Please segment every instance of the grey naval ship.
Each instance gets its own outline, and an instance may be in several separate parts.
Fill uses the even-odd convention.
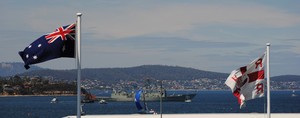
[[[144,92],[141,97],[142,98],[144,98],[146,102],[160,101],[160,93],[162,96],[162,101],[167,101],[184,102],[191,102],[192,100],[196,95],[195,93],[185,94],[174,94],[168,95],[166,91],[167,90],[164,90],[161,92],[157,90],[147,90],[149,91],[144,91]],[[135,93],[133,90],[132,92],[118,91],[118,92],[114,90],[111,94],[111,96],[109,97],[101,97],[97,99],[99,99],[107,101],[122,101],[133,102],[135,98]]]

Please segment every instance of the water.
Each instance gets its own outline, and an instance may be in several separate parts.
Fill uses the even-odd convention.
[[[53,104],[50,103],[52,96],[22,96],[20,97],[0,97],[0,117],[3,118],[60,118],[69,115],[76,115],[76,96],[58,96],[59,103]],[[257,113],[261,113],[265,112],[265,98],[261,98],[249,101],[247,101],[247,107],[243,109],[239,109],[239,106],[235,97],[231,93],[230,91],[198,91],[196,96],[191,103],[179,102],[163,102],[163,112],[166,113],[251,113],[255,112]],[[271,113],[300,113],[300,104],[298,103],[300,100],[300,92],[296,91],[297,96],[292,98],[292,91],[272,91],[271,94]],[[129,114],[136,113],[136,108],[134,102],[110,102],[107,104],[89,103],[84,105],[83,107],[85,114]],[[160,103],[158,102],[148,102],[148,107],[155,110],[159,113]],[[181,91],[175,91],[178,93],[186,93]]]

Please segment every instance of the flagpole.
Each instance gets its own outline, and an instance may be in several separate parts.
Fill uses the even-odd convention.
[[[270,57],[270,43],[268,43],[266,44],[267,48],[267,114],[268,118],[271,118],[270,109],[270,63],[269,65]]]
[[[161,79],[160,83],[161,81],[160,85],[161,83],[160,88],[160,118],[162,118],[162,112],[163,114],[162,109],[163,111],[162,106],[162,95],[163,91],[162,86],[163,81]],[[166,93],[163,94],[166,95]]]
[[[75,14],[77,15],[76,32],[76,53],[77,69],[77,118],[81,118],[81,46],[80,41],[81,37],[80,33],[81,35],[81,16],[82,14],[80,13]]]

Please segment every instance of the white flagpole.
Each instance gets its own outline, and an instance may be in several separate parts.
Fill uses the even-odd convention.
[[[270,43],[268,43],[266,44],[267,48],[267,114],[268,118],[271,118],[270,109],[270,63],[269,65],[270,57],[270,48],[269,50],[270,46]]]
[[[162,95],[163,91],[162,86],[163,81],[161,79],[160,83],[161,81],[160,85],[161,83],[160,88],[160,118],[162,118],[162,112],[163,114],[162,109],[163,111],[162,106]],[[166,93],[163,94],[166,95]]]
[[[77,15],[76,32],[76,53],[77,69],[77,118],[81,118],[81,46],[80,41],[81,37],[80,33],[81,35],[81,16],[82,14],[80,13],[75,14]]]

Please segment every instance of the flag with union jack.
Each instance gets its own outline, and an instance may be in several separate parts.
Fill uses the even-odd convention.
[[[232,71],[230,75],[228,77],[225,83],[228,87],[230,87],[235,97],[237,97],[238,101],[239,105],[240,103],[240,108],[245,107],[245,101],[252,99],[253,99],[265,96],[264,95],[264,72],[265,58],[265,54],[262,55],[254,60],[249,64]]]
[[[28,46],[22,51],[18,52],[25,64],[24,66],[26,69],[30,69],[29,65],[39,63],[53,59],[63,57],[67,57],[74,58],[75,56],[75,28],[76,24],[71,24],[66,26],[62,26],[58,28],[53,32],[42,36],[36,40]]]

